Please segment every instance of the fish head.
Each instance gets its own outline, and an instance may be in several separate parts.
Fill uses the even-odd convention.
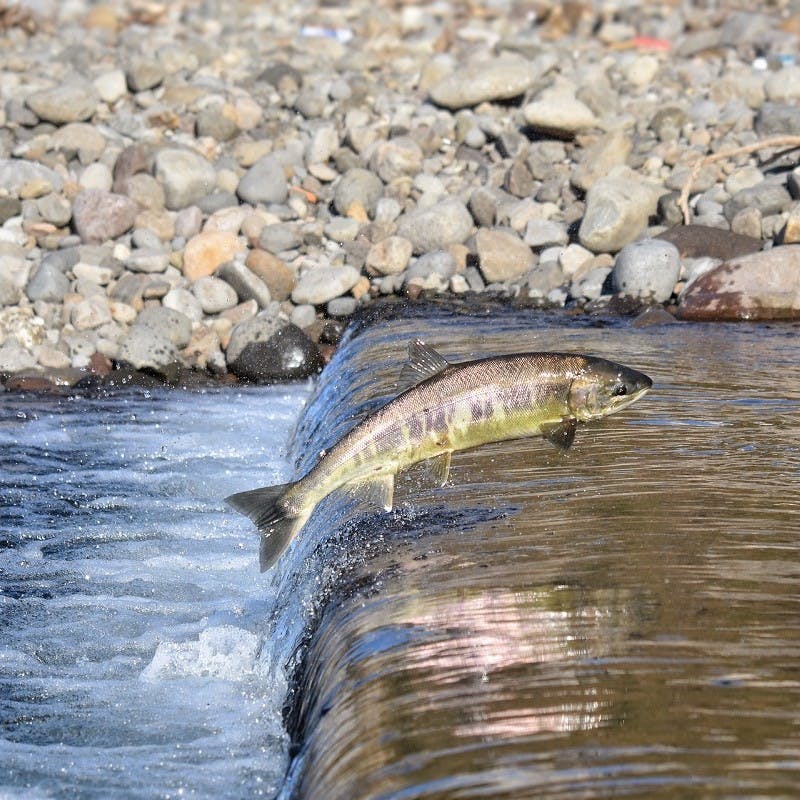
[[[646,375],[634,369],[600,358],[586,357],[584,366],[575,376],[571,383],[568,400],[571,413],[581,422],[609,415],[626,407],[640,398],[652,387],[652,380]]]

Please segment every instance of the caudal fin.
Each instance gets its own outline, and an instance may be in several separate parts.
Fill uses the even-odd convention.
[[[285,484],[260,488],[234,494],[226,498],[226,502],[236,510],[250,518],[257,527],[261,537],[260,548],[260,567],[262,572],[270,568],[279,558],[303,523],[302,519],[287,513],[280,505],[280,500],[291,484]]]

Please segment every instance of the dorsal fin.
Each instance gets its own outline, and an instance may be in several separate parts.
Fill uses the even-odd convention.
[[[424,380],[440,373],[450,365],[448,361],[435,350],[417,338],[409,344],[409,358],[403,367],[399,376],[400,388],[406,388],[411,387]]]

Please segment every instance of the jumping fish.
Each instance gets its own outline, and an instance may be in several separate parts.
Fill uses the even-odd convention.
[[[372,501],[391,512],[397,472],[425,460],[430,466],[435,484],[444,485],[448,478],[452,453],[487,443],[539,435],[563,450],[572,446],[577,423],[604,417],[633,403],[650,389],[653,381],[641,372],[598,357],[545,352],[503,355],[453,364],[418,339],[409,345],[409,359],[400,375],[401,382],[411,386],[358,424],[321,457],[307,475],[291,483],[260,488],[231,495],[225,501],[255,522],[261,537],[260,564],[262,572],[272,566],[307,521],[317,504],[332,491],[343,488],[359,498]]]

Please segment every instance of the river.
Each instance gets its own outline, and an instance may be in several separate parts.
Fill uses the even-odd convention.
[[[3,456],[2,602],[0,760],[9,773],[0,783],[8,797],[128,797],[437,798],[796,797],[800,778],[800,471],[798,326],[678,324],[637,329],[627,321],[503,311],[477,316],[403,308],[370,325],[354,326],[317,385],[67,400],[0,397]],[[536,439],[483,447],[454,457],[450,484],[442,489],[421,488],[412,473],[390,515],[336,496],[323,501],[301,537],[270,573],[257,573],[257,541],[245,519],[223,508],[226,493],[284,480],[304,470],[360,416],[392,396],[408,341],[418,335],[453,360],[521,350],[567,350],[604,356],[644,371],[654,379],[653,392],[615,417],[581,426],[567,455]]]

